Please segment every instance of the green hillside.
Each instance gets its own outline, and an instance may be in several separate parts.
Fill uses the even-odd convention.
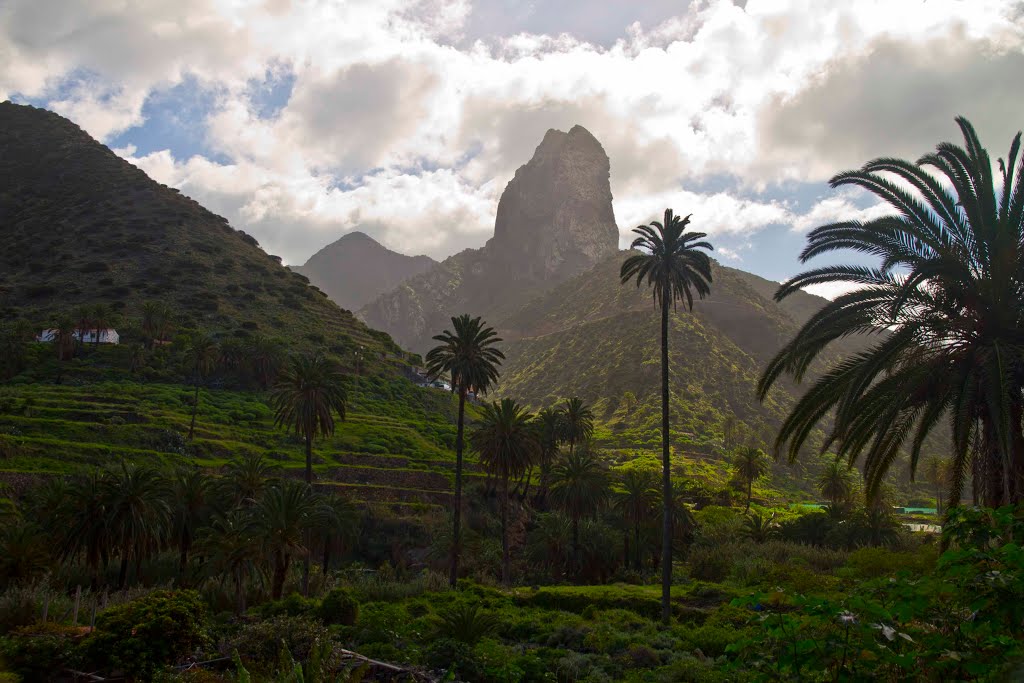
[[[0,321],[21,318],[41,326],[61,312],[71,312],[84,305],[108,304],[123,321],[138,318],[144,301],[165,300],[180,317],[183,326],[245,336],[258,333],[303,346],[326,346],[340,353],[360,345],[386,353],[400,352],[388,335],[372,330],[329,300],[304,277],[282,266],[278,257],[267,255],[252,238],[174,189],[161,185],[96,141],[70,121],[46,110],[0,102],[0,267]]]

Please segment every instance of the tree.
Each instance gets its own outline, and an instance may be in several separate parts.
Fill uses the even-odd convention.
[[[472,318],[466,314],[451,319],[454,332],[447,330],[432,339],[441,343],[429,351],[426,357],[426,369],[428,376],[435,379],[445,375],[450,377],[453,389],[458,393],[459,399],[456,444],[456,472],[452,546],[450,553],[449,582],[452,587],[456,586],[461,536],[462,478],[464,437],[464,419],[466,398],[469,391],[473,390],[479,395],[484,395],[499,376],[498,368],[504,358],[503,353],[494,346],[502,341],[491,327],[486,326],[480,317]]]
[[[92,327],[95,331],[94,344],[94,348],[99,348],[101,331],[112,326],[113,314],[105,304],[100,303],[95,305],[92,309],[91,316],[91,323]]]
[[[358,535],[359,523],[358,510],[344,494],[331,492],[318,496],[317,507],[313,522],[315,530],[320,533],[323,545],[322,564],[322,572],[326,576],[329,570],[332,550],[338,545],[352,544]]]
[[[276,466],[268,461],[265,455],[261,453],[247,453],[228,463],[223,477],[219,480],[219,484],[224,492],[223,497],[231,503],[228,507],[240,506],[245,507],[255,505],[265,488],[274,482],[274,477]]]
[[[342,422],[346,417],[347,397],[344,386],[344,377],[338,365],[318,354],[313,356],[293,356],[275,383],[270,400],[275,416],[275,426],[283,427],[304,439],[306,460],[305,479],[307,484],[312,484],[312,445],[315,438],[333,436],[335,429],[335,414]]]
[[[537,501],[542,505],[546,504],[550,483],[550,475],[552,465],[558,455],[560,439],[562,432],[562,415],[559,410],[552,408],[545,408],[538,413],[535,420],[535,424],[539,432],[540,450],[539,454],[540,480]]]
[[[184,576],[187,565],[188,555],[198,530],[205,520],[208,511],[213,482],[205,472],[197,467],[179,468],[175,473],[172,483],[172,531],[179,548],[179,577]]]
[[[6,325],[0,325],[0,372],[4,380],[10,380],[24,368],[27,351],[26,340],[16,325]]]
[[[29,580],[43,573],[52,566],[49,538],[37,524],[24,519],[17,519],[0,527],[0,584],[6,584]]]
[[[490,475],[498,477],[501,482],[502,580],[506,586],[511,583],[510,568],[510,554],[508,534],[509,478],[523,475],[539,455],[541,448],[540,435],[534,424],[531,414],[512,399],[506,398],[484,405],[478,424],[470,436],[470,444],[479,456],[480,462]]]
[[[769,468],[765,454],[762,450],[753,446],[745,446],[737,449],[734,458],[733,465],[736,475],[745,484],[747,491],[747,498],[746,511],[749,511],[752,497],[752,483],[766,474]]]
[[[186,359],[192,373],[194,388],[194,393],[191,420],[187,438],[191,440],[194,436],[195,426],[199,403],[199,390],[203,379],[213,370],[219,354],[216,343],[212,338],[201,332],[197,332],[188,339],[185,346]]]
[[[641,527],[652,518],[660,502],[657,473],[651,470],[634,468],[626,471],[622,477],[619,488],[613,495],[615,507],[622,513],[627,526],[631,526],[633,531],[633,552],[636,571],[642,570],[642,555],[640,545]]]
[[[283,347],[279,342],[261,335],[255,335],[251,340],[248,346],[249,361],[256,380],[262,390],[267,390],[276,380],[278,374],[285,361],[285,355]]]
[[[943,501],[943,491],[949,486],[949,472],[948,461],[945,461],[935,456],[931,456],[925,463],[925,474],[929,481],[935,488],[937,513],[941,515],[944,508]],[[957,504],[953,500],[950,504]]]
[[[47,487],[59,486],[37,512],[40,517],[48,520],[47,529],[56,542],[60,559],[64,560],[81,555],[90,571],[93,588],[99,583],[99,566],[106,567],[114,542],[109,522],[108,508],[109,502],[103,475],[100,471],[95,470],[87,475],[77,478],[64,488],[60,479],[52,480],[59,483],[47,483]]]
[[[143,304],[141,328],[147,349],[152,349],[155,343],[166,341],[172,332],[172,312],[166,303],[157,301],[148,301]]]
[[[879,258],[879,266],[831,265],[805,271],[782,285],[774,296],[781,301],[807,285],[835,283],[856,288],[826,304],[768,364],[757,388],[762,400],[783,373],[801,380],[812,363],[832,341],[856,334],[873,336],[877,343],[845,359],[818,379],[794,406],[778,433],[775,446],[793,458],[820,420],[834,411],[833,426],[823,446],[837,445],[838,455],[852,461],[862,455],[868,494],[873,496],[900,451],[909,451],[911,473],[915,472],[925,438],[944,420],[950,424],[953,466],[949,498],[957,501],[970,474],[983,504],[993,507],[1024,501],[1024,344],[1024,248],[1024,163],[1018,163],[1021,133],[1013,139],[1007,160],[999,160],[997,175],[970,122],[956,118],[967,148],[944,142],[915,163],[893,158],[875,159],[858,170],[838,174],[829,181],[833,187],[852,186],[867,190],[892,207],[894,213],[864,222],[846,220],[818,227],[809,234],[801,262],[845,248]]]
[[[833,510],[838,510],[848,503],[852,497],[854,484],[851,475],[849,466],[839,458],[832,458],[818,479],[818,489],[829,502]]]
[[[99,481],[107,514],[107,523],[113,544],[117,549],[121,561],[117,586],[122,589],[126,583],[129,560],[134,560],[136,567],[136,579],[141,561],[158,549],[166,533],[170,519],[169,492],[164,474],[152,466],[131,464],[121,460],[119,465],[113,468]]]
[[[304,438],[306,459],[305,480],[308,487],[312,485],[312,443],[317,436],[327,437],[333,435],[335,428],[335,413],[341,421],[345,419],[347,403],[343,374],[338,366],[321,355],[311,356],[294,356],[278,377],[271,395],[271,404],[275,413],[275,426],[285,428]],[[308,594],[310,556],[308,552],[304,557],[303,594]]]
[[[553,503],[570,517],[572,525],[573,570],[578,576],[580,569],[580,556],[579,527],[581,518],[596,513],[608,499],[608,485],[605,468],[596,456],[588,450],[582,449],[566,455],[553,469],[550,495]]]
[[[701,249],[711,250],[712,246],[704,240],[705,233],[685,231],[691,217],[680,218],[666,208],[663,223],[655,221],[646,226],[639,226],[633,230],[638,235],[631,245],[631,249],[639,249],[642,253],[630,255],[622,264],[620,278],[622,285],[634,279],[638,287],[645,285],[652,289],[654,300],[661,312],[661,374],[663,487],[663,556],[665,560],[662,566],[662,621],[667,624],[671,616],[670,598],[672,565],[672,542],[671,515],[667,510],[672,501],[669,432],[669,310],[679,300],[684,300],[692,312],[694,292],[702,300],[709,292],[712,279],[710,258]]]
[[[592,409],[588,406],[578,397],[572,397],[564,402],[560,409],[562,422],[562,440],[569,443],[569,453],[573,453],[576,444],[587,440],[592,436],[594,429],[594,417]]]
[[[306,557],[309,553],[309,533],[316,510],[316,502],[309,485],[291,480],[283,480],[265,490],[253,512],[255,534],[272,563],[272,577],[271,596],[274,601],[281,598],[284,584],[292,557]]]
[[[753,513],[748,512],[744,521],[743,535],[756,543],[763,543],[775,537],[778,533],[778,526],[774,521],[774,513],[769,515],[765,515],[759,512]]]
[[[258,569],[263,550],[257,536],[253,515],[246,509],[234,509],[223,513],[215,513],[207,526],[202,528],[197,538],[196,547],[207,558],[206,567],[212,576],[222,577],[230,576],[235,587],[236,614],[244,613],[246,607],[245,592],[245,579]]]
[[[74,320],[69,316],[63,316],[55,322],[53,340],[59,362],[69,360],[73,357],[75,348],[75,338],[76,328]]]

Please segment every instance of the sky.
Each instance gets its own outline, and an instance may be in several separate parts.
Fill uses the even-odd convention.
[[[257,238],[266,250],[295,265],[347,232],[361,229],[396,251],[442,258],[468,247],[480,247],[492,234],[497,200],[518,167],[527,162],[547,129],[583,125],[599,139],[610,157],[612,190],[621,246],[629,245],[631,228],[656,219],[667,206],[692,217],[692,227],[710,234],[719,261],[780,281],[800,271],[798,255],[809,229],[835,220],[871,218],[887,211],[866,195],[828,188],[828,178],[881,155],[916,159],[942,141],[959,139],[954,116],[967,115],[994,157],[1005,155],[1013,135],[1024,126],[1024,2],[985,0],[548,0],[6,0],[0,4],[0,98],[45,107],[66,116],[158,181],[179,189]]]

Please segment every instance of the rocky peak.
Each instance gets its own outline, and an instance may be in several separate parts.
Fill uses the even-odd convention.
[[[568,133],[552,129],[548,131],[529,162],[518,169],[501,196],[496,215],[494,236],[485,247],[489,257],[504,264],[514,277],[530,280],[562,280],[589,268],[618,249],[618,234],[613,211],[609,180],[610,164],[604,149],[589,131],[577,124]]]

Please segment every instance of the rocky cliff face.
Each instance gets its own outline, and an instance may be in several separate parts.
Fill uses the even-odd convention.
[[[450,324],[449,317],[466,312],[494,321],[508,315],[535,295],[590,268],[617,250],[618,240],[609,182],[610,162],[599,142],[585,129],[576,125],[568,133],[550,129],[528,163],[519,168],[500,198],[495,223],[495,234],[482,249],[462,251],[374,300],[358,313],[371,326],[388,331],[402,345],[420,353],[430,347],[432,337]]]
[[[355,230],[315,253],[303,266],[296,266],[291,269],[306,276],[340,306],[354,311],[413,276],[428,270],[437,263],[427,256],[407,256],[388,249],[364,233]]]
[[[519,169],[504,190],[497,209],[494,235],[485,248],[492,254],[509,265],[511,270],[524,279],[559,281],[588,269],[618,249],[618,237],[609,182],[610,168],[609,160],[599,142],[583,127],[575,126],[567,133],[550,129],[530,161]]]

